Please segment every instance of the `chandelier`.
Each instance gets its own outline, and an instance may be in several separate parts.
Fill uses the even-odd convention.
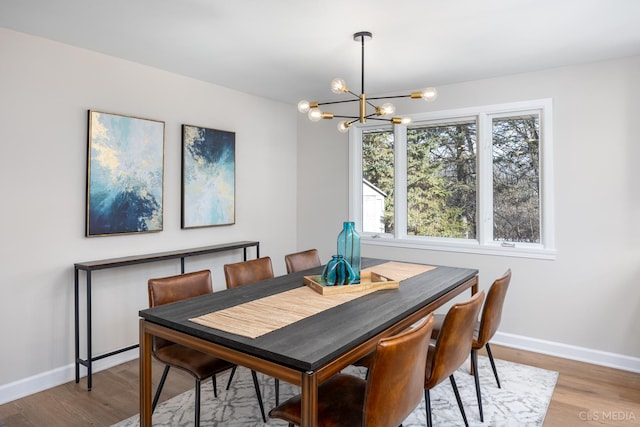
[[[337,77],[331,81],[331,92],[338,94],[350,94],[354,99],[321,103],[303,100],[298,103],[298,110],[302,113],[307,113],[309,119],[315,122],[325,119],[341,118],[346,119],[338,123],[338,131],[347,132],[349,127],[356,122],[365,123],[368,119],[385,121],[395,124],[407,124],[412,120],[408,117],[392,117],[395,113],[395,106],[391,103],[385,102],[378,106],[371,102],[397,98],[423,99],[428,102],[434,101],[437,97],[437,90],[432,87],[405,95],[376,97],[366,98],[364,87],[364,52],[365,40],[372,40],[372,32],[363,31],[353,34],[353,40],[361,43],[361,91],[359,95],[350,90],[343,79]],[[332,113],[320,110],[320,106],[351,102],[359,101],[359,116],[352,116],[336,115]]]

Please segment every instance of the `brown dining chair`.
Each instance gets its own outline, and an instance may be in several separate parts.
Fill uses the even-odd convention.
[[[263,280],[269,279],[274,277],[271,259],[269,256],[260,258],[224,265],[224,272],[226,281],[226,285],[228,289],[257,282]]]
[[[399,426],[409,415],[421,401],[426,358],[434,317],[430,315],[422,321],[394,336],[381,339],[378,343],[371,359],[370,374],[366,380],[352,375],[341,373],[335,375],[319,386],[317,407],[318,413],[318,426],[380,427]],[[301,424],[301,396],[297,395],[271,410],[270,417],[282,419],[288,422],[290,427]]]
[[[475,385],[480,417],[480,421],[484,422],[481,392],[477,367],[477,351],[485,347],[497,384],[498,388],[502,388],[501,387],[497,371],[490,347],[489,342],[496,333],[500,323],[502,311],[506,295],[511,279],[511,271],[510,269],[505,272],[503,276],[494,281],[489,290],[480,315],[480,320],[476,322],[472,343],[471,352],[472,372],[474,376]],[[433,334],[437,335],[440,331],[443,318],[441,315],[436,315],[436,321]]]
[[[223,268],[226,282],[226,287],[229,289],[258,282],[264,280],[274,278],[271,257],[263,257],[255,259],[229,264],[225,264]],[[260,397],[259,402],[263,420],[266,424],[266,417],[259,389],[256,372],[252,369],[251,372],[256,391]],[[279,381],[276,377],[275,382],[275,396],[276,406],[279,402]],[[227,386],[227,390],[229,389],[231,382],[236,370],[235,366],[231,372]]]
[[[288,274],[321,266],[321,261],[317,249],[311,249],[299,252],[285,255],[285,263]]]
[[[456,304],[451,307],[442,321],[442,325],[436,340],[430,346],[426,361],[426,368],[424,385],[426,409],[427,426],[432,427],[430,390],[449,377],[465,426],[469,426],[464,409],[457,387],[453,373],[463,364],[469,355],[471,348],[475,324],[484,298],[484,290],[472,296],[470,300]]]
[[[195,377],[195,426],[199,426],[200,420],[200,407],[201,381],[212,378],[214,396],[217,397],[216,374],[234,368],[234,364],[225,360],[209,355],[179,344],[157,337],[153,337],[152,354],[156,359],[165,364],[163,373],[152,403],[152,413],[156,406],[171,366],[184,371]],[[190,273],[161,278],[148,279],[148,286],[149,306],[154,307],[211,293],[213,292],[211,274],[209,270],[205,270]]]

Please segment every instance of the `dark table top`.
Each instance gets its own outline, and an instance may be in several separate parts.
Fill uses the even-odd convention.
[[[433,301],[442,295],[476,276],[479,271],[472,269],[438,266],[437,268],[402,281],[398,289],[377,291],[309,317],[254,339],[237,335],[197,324],[188,319],[303,286],[303,276],[321,274],[322,267],[300,272],[191,299],[140,311],[139,315],[146,321],[154,323],[301,371],[314,371],[331,360],[379,333]],[[362,258],[362,268],[371,267],[389,260]]]

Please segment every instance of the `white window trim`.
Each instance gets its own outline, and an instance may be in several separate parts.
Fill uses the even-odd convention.
[[[406,193],[395,192],[396,225],[394,234],[362,233],[362,150],[361,143],[363,130],[380,126],[358,124],[351,127],[349,133],[349,154],[350,158],[349,183],[349,219],[355,222],[363,244],[455,252],[543,259],[556,259],[554,220],[553,165],[552,99],[535,100],[415,114],[411,116],[413,123],[436,120],[474,117],[478,119],[477,152],[479,165],[478,172],[478,200],[483,200],[478,206],[478,235],[476,240],[410,236],[406,236]],[[495,117],[522,114],[533,110],[540,113],[540,131],[541,135],[540,162],[541,244],[520,243],[510,244],[502,244],[491,239],[490,232],[492,225],[492,155],[491,148],[492,136],[488,129],[492,129],[491,120]],[[406,151],[399,148],[406,144],[404,125],[395,125],[395,184],[398,189],[406,186]]]

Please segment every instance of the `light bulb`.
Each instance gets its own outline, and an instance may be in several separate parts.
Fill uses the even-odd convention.
[[[306,113],[308,112],[310,108],[310,104],[309,102],[305,100],[301,100],[298,104],[297,107],[299,112],[302,113]]]
[[[336,78],[331,81],[331,90],[332,92],[337,94],[348,91],[348,89],[344,80],[340,78]]]
[[[322,113],[320,109],[318,108],[310,108],[308,112],[308,117],[311,121],[316,122],[321,120],[322,118]]]
[[[430,102],[436,100],[438,95],[437,92],[436,88],[432,87],[427,87],[429,88],[425,88],[422,92],[422,97],[426,102]]]
[[[406,125],[411,123],[412,119],[409,117],[404,117],[402,118],[401,119],[401,124]]]
[[[391,103],[385,103],[378,108],[378,115],[386,116],[387,115],[391,115],[395,113],[395,106]]]
[[[346,121],[342,121],[338,123],[337,128],[341,133],[345,133],[348,132],[349,125]]]

